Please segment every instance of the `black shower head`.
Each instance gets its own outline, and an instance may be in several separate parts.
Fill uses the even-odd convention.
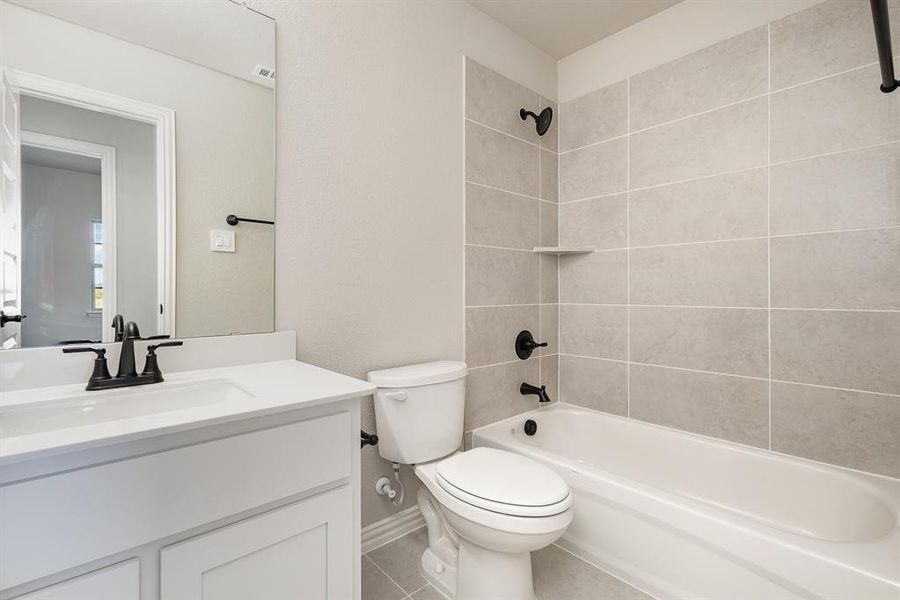
[[[541,111],[539,115],[525,109],[524,108],[520,109],[520,116],[522,120],[526,120],[528,116],[534,117],[536,124],[536,130],[539,136],[543,136],[549,129],[551,122],[552,122],[553,112],[551,107],[546,107]]]

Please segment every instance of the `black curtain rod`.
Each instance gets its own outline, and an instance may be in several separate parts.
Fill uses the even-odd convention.
[[[882,92],[889,93],[895,90],[900,84],[895,77],[893,61],[892,42],[887,0],[870,0],[880,66],[883,83],[880,87]]]

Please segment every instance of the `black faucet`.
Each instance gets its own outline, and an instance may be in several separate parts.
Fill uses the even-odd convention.
[[[116,330],[116,340],[122,342],[118,372],[114,378],[109,373],[106,360],[106,349],[89,347],[63,348],[63,353],[73,353],[94,352],[96,356],[93,370],[86,387],[87,391],[135,386],[161,382],[164,380],[157,361],[156,350],[161,347],[182,346],[183,341],[171,341],[147,346],[147,354],[144,368],[141,374],[137,374],[134,353],[134,340],[145,340],[168,339],[168,334],[141,338],[137,324],[133,322],[124,323],[122,316],[117,314],[113,321],[113,326]]]
[[[550,402],[551,400],[546,392],[546,388],[543,384],[539,387],[523,382],[520,386],[520,393],[523,395],[529,395],[533,394],[538,396],[540,403]]]

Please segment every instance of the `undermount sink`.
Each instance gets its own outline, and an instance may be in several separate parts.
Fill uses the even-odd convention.
[[[172,412],[254,397],[249,392],[225,379],[213,379],[202,381],[158,385],[97,392],[91,392],[63,399],[50,400],[24,405],[0,408],[0,438],[26,435],[151,415]]]

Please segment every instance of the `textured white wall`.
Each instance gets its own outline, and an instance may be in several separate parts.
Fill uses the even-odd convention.
[[[558,101],[562,103],[706,47],[823,1],[819,0],[686,0],[666,10],[561,59],[558,63]]]
[[[464,2],[282,2],[254,0],[249,5],[277,18],[277,248],[276,329],[299,331],[302,360],[362,378],[369,370],[416,362],[463,358],[463,58],[464,54],[548,96],[555,97],[555,61]],[[396,510],[373,492],[375,479],[390,472],[373,447],[363,450],[363,525],[380,520]],[[407,507],[415,502],[415,477],[406,471]],[[364,403],[364,428],[374,428],[371,400]]]

